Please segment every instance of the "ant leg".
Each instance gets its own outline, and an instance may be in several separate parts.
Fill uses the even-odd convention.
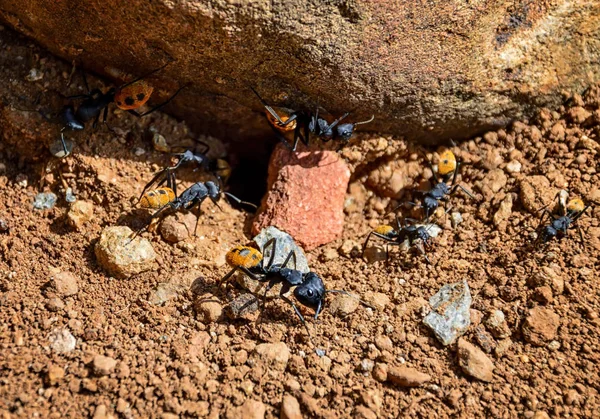
[[[428,163],[428,165],[432,172],[434,180],[436,184],[439,183],[439,180],[435,171],[432,163],[429,159],[426,154],[423,150],[419,148],[419,152],[421,153],[423,157]]]
[[[235,272],[239,270],[254,280],[256,280],[262,283],[261,278],[260,278],[245,267],[241,266],[236,266],[226,275],[217,282],[217,286],[220,286],[221,283],[229,279]]]
[[[159,71],[163,69],[173,61],[171,61],[158,68],[153,70],[150,72],[131,81],[127,83],[120,87],[121,89],[139,81],[146,78]]]
[[[424,257],[428,264],[431,265],[431,262],[427,255],[423,245],[420,243],[419,242],[416,246],[416,247],[419,251]]]
[[[293,144],[290,144],[283,134],[276,127],[271,124],[269,124],[269,125],[273,131],[277,140],[284,144],[284,145],[287,149],[291,151],[295,151],[294,147],[293,149]]]
[[[295,312],[298,317],[302,323],[307,332],[307,333],[311,339],[311,343],[312,341],[312,337],[305,320],[301,313],[295,304],[288,298],[283,295],[280,294],[280,298],[284,300],[286,302],[291,305]],[[286,287],[282,288],[282,294],[283,292],[285,288]]]
[[[380,238],[386,241],[387,243],[394,242],[394,239],[391,239],[384,235],[376,232],[375,231],[371,231],[367,237],[367,238],[363,246],[362,255],[364,258],[364,253],[366,249],[367,244],[371,236],[372,235]]]
[[[223,194],[227,197],[231,199],[238,204],[243,204],[251,207],[255,210],[257,210],[258,207],[254,204],[250,202],[244,201],[241,200],[232,194],[228,192],[223,192]]]
[[[154,112],[155,111],[160,109],[165,106],[169,103],[185,88],[189,86],[189,84],[186,84],[178,89],[171,97],[164,102],[160,104],[155,106],[149,110],[145,112],[140,114],[134,110],[128,110],[129,113],[135,116],[139,117],[143,117],[148,115]]]
[[[466,188],[459,184],[455,184],[457,185],[453,185],[449,194],[450,195],[454,194],[458,188],[459,188],[472,199],[477,201],[477,200],[473,194],[468,190]]]
[[[107,105],[104,109],[103,114],[103,123],[111,133],[116,134],[115,130],[107,123],[108,113],[108,107]]]
[[[295,270],[296,268],[297,263],[296,260],[296,254],[294,250],[291,250],[284,262],[281,266],[283,268],[285,268],[290,259],[293,259],[294,267]]]
[[[266,242],[262,248],[262,252],[264,256],[266,254],[266,250],[268,246],[272,246],[272,248],[266,268],[267,272],[270,269],[274,262],[277,243],[277,239],[276,238],[272,238]],[[263,260],[264,262],[264,257]]]
[[[248,86],[255,94],[270,115],[277,120],[280,125],[285,127],[286,126],[293,121],[298,117],[298,115],[294,113],[284,122],[279,115],[275,112],[273,108],[267,104],[253,87],[249,86]]]
[[[160,187],[165,181],[165,179],[157,183],[157,182],[160,177],[161,176],[165,174],[167,169],[162,169],[164,170],[159,171],[152,179],[151,181],[147,183],[142,192],[137,202],[139,203],[144,195],[147,191],[147,190],[156,185],[156,187]]]
[[[65,157],[69,154],[62,130],[60,135],[61,141],[65,155],[64,155]]]

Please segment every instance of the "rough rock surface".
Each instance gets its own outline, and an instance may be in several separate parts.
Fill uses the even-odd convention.
[[[434,333],[436,337],[443,345],[449,345],[455,341],[455,339],[465,333],[471,323],[470,316],[471,295],[467,282],[464,281],[460,283],[445,285],[435,295],[430,298],[429,303],[433,310],[422,320]]]
[[[156,257],[156,255],[149,241],[138,237],[131,241],[133,232],[130,228],[121,226],[105,227],[95,247],[95,253],[98,263],[114,276],[121,278],[127,278],[135,274],[151,269],[152,264]]]
[[[317,1],[260,2],[211,0],[155,1],[81,0],[74,8],[71,2],[49,2],[41,0],[4,0],[0,10],[1,19],[70,62],[81,62],[84,67],[120,80],[131,79],[128,73],[143,74],[171,60],[172,64],[160,73],[158,87],[169,90],[193,81],[174,106],[173,111],[204,129],[227,127],[246,135],[237,137],[242,144],[256,124],[260,104],[246,86],[254,85],[268,101],[281,105],[314,109],[317,103],[336,115],[353,110],[353,120],[362,120],[374,113],[377,117],[368,129],[432,138],[464,136],[505,123],[527,111],[529,103],[558,103],[561,89],[581,90],[585,83],[598,78],[599,49],[588,47],[598,32],[598,3],[590,0],[579,2],[561,0],[550,3],[541,0],[510,2],[483,1],[474,6],[467,2],[392,2],[343,1],[324,3]],[[257,125],[266,133],[265,123]]]
[[[334,151],[301,151],[293,153],[281,144],[275,148],[270,161],[268,182],[269,190],[263,201],[260,211],[253,225],[253,233],[257,233],[264,227],[275,226],[289,233],[306,251],[339,238],[343,231],[345,194],[350,177],[350,172],[346,164]]]

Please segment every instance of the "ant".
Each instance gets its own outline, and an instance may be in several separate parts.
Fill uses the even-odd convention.
[[[456,183],[457,177],[460,167],[460,162],[451,150],[447,149],[440,156],[440,161],[438,165],[438,173],[434,169],[431,161],[423,154],[428,163],[433,175],[435,183],[431,189],[423,194],[422,205],[425,211],[425,222],[428,222],[430,217],[439,206],[440,201],[446,202],[449,196],[453,195],[459,188],[472,199],[477,200],[466,188],[461,185]],[[448,185],[445,178],[452,173],[452,183]],[[438,178],[438,174],[442,176],[441,178]],[[415,205],[414,203],[409,203]]]
[[[305,273],[296,269],[296,254],[294,250],[290,251],[282,264],[274,264],[275,255],[277,247],[277,238],[272,238],[263,245],[262,251],[246,246],[236,246],[227,253],[226,258],[227,263],[234,268],[229,273],[219,280],[218,285],[227,280],[237,271],[241,271],[254,280],[268,283],[263,294],[261,311],[265,307],[267,292],[277,284],[282,284],[282,288],[278,296],[286,302],[290,304],[305,328],[309,336],[311,335],[305,320],[297,306],[285,295],[293,288],[293,295],[299,303],[315,311],[314,319],[317,320],[324,306],[326,293],[340,293],[356,298],[354,295],[342,290],[327,290],[321,278],[314,272]],[[263,256],[270,245],[272,249],[266,266]],[[289,260],[293,260],[294,269],[288,267]],[[360,302],[368,306],[364,301]]]
[[[181,195],[161,206],[151,217],[149,225],[153,220],[163,215],[169,209],[176,211],[181,210],[190,210],[195,207],[199,208],[207,197],[220,209],[218,202],[221,196],[224,195],[231,199],[238,204],[245,204],[256,209],[255,205],[251,203],[243,201],[228,192],[223,192],[218,184],[212,181],[200,182],[195,183],[181,193]],[[132,240],[140,233],[148,227],[146,226],[136,232]],[[199,218],[198,217],[193,235],[196,235]]]
[[[535,230],[539,232],[537,238],[534,244],[542,243],[546,244],[555,237],[563,237],[567,235],[567,230],[578,221],[578,220],[587,210],[591,205],[585,205],[581,199],[574,199],[565,204],[559,200],[563,215],[559,216],[551,212],[546,209],[547,205],[542,208],[543,212],[538,226]],[[577,226],[582,243],[584,243],[583,234],[578,224]],[[543,222],[547,217],[553,221],[542,227]],[[560,192],[557,196],[559,199]]]
[[[431,235],[429,233],[431,226],[416,225],[417,220],[409,218],[405,218],[406,224],[402,227],[396,215],[396,221],[397,229],[389,225],[383,225],[379,226],[369,233],[363,246],[362,253],[363,258],[369,241],[372,235],[380,238],[386,241],[386,259],[389,259],[389,245],[396,245],[400,246],[407,243],[410,248],[419,240],[422,242],[422,246],[416,245],[417,248],[424,257],[428,264],[432,264],[431,263],[424,249],[430,246]],[[413,223],[408,225],[408,222]]]
[[[224,159],[210,159],[206,156],[210,148],[207,143],[199,142],[206,147],[203,153],[196,153],[190,150],[180,153],[171,153],[172,156],[178,157],[178,162],[173,166],[167,166],[160,171],[147,183],[142,192],[137,202],[141,202],[151,191],[147,193],[148,189],[159,188],[167,182],[167,189],[171,189],[174,195],[173,200],[177,195],[177,189],[175,171],[182,166],[193,163],[207,171],[214,173],[220,182],[224,179],[228,178],[231,172],[229,164]]]
[[[299,141],[308,146],[310,133],[314,134],[324,142],[332,140],[341,140],[341,148],[349,141],[357,125],[365,124],[373,121],[374,115],[368,120],[355,123],[339,123],[350,114],[348,112],[343,115],[330,124],[324,119],[318,117],[318,107],[314,114],[302,111],[295,111],[285,108],[276,108],[272,107],[266,103],[254,88],[250,87],[267,111],[266,115],[269,122],[277,137],[286,147],[292,151],[296,151],[297,145]],[[293,144],[291,146],[283,134],[290,131],[294,131]],[[276,109],[283,115],[280,116]]]

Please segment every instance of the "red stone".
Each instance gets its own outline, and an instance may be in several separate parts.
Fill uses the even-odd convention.
[[[340,237],[343,230],[345,196],[350,177],[350,171],[343,159],[335,151],[302,151],[292,152],[279,143],[271,156],[268,179],[268,192],[264,198],[258,214],[253,224],[253,231],[256,235],[262,228],[273,225],[288,233],[306,250],[328,243]]]

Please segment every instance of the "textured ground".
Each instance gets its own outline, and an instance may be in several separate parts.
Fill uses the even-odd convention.
[[[279,417],[283,400],[292,411],[296,399],[304,415],[317,417],[482,416],[542,418],[549,416],[593,417],[600,410],[598,361],[600,296],[598,277],[600,246],[598,148],[600,100],[596,89],[585,97],[565,98],[565,106],[556,112],[539,109],[536,119],[462,143],[455,151],[466,161],[461,181],[482,200],[482,204],[457,196],[451,205],[465,220],[454,229],[449,222],[428,253],[434,265],[427,265],[417,253],[393,250],[389,262],[366,263],[357,251],[371,228],[390,219],[383,215],[401,199],[413,199],[412,189],[425,186],[430,173],[417,150],[397,139],[360,136],[363,145],[353,145],[341,153],[355,171],[347,196],[344,238],[308,253],[310,266],[324,278],[327,287],[354,291],[377,308],[360,307],[344,318],[332,314],[328,305],[317,323],[308,321],[316,344],[327,352],[319,358],[297,319],[284,302],[270,301],[260,323],[253,317],[235,320],[217,314],[242,291],[232,285],[218,290],[215,282],[227,272],[223,255],[234,245],[248,241],[249,215],[224,205],[223,213],[206,202],[197,235],[172,246],[155,233],[146,233],[159,257],[152,270],[126,280],[109,277],[96,263],[93,247],[104,227],[121,224],[138,227],[142,216],[130,203],[154,171],[167,160],[141,134],[151,125],[178,140],[187,137],[185,127],[160,114],[139,122],[111,112],[112,124],[123,131],[116,136],[103,129],[81,138],[74,156],[52,166],[44,176],[44,187],[60,196],[56,207],[46,211],[32,210],[32,201],[40,189],[40,172],[47,159],[20,160],[6,143],[0,143],[1,218],[10,229],[0,234],[0,411],[7,417],[219,417]],[[504,312],[511,335],[509,339],[488,339],[495,368],[491,383],[469,379],[458,365],[455,346],[442,347],[422,322],[427,300],[443,285],[467,279],[473,298],[474,319],[498,308]],[[580,243],[576,232],[542,250],[527,247],[538,216],[529,212],[549,202],[560,188],[597,205],[580,220],[586,243]],[[83,200],[93,202],[94,218],[78,232],[67,223],[63,181]],[[406,388],[383,380],[383,371],[405,364],[431,376],[420,388]],[[542,338],[521,333],[532,308],[547,309],[535,325]],[[65,353],[57,353],[65,329],[76,338],[75,348]],[[379,156],[366,167],[357,162],[368,147]],[[472,326],[464,338],[484,347],[477,336],[487,331]],[[188,185],[198,173],[188,172],[183,178]],[[78,287],[73,289],[73,279],[56,271],[75,274]],[[279,342],[285,344],[268,347],[258,345]],[[212,293],[210,305],[201,298]],[[554,315],[559,329],[551,330]]]

